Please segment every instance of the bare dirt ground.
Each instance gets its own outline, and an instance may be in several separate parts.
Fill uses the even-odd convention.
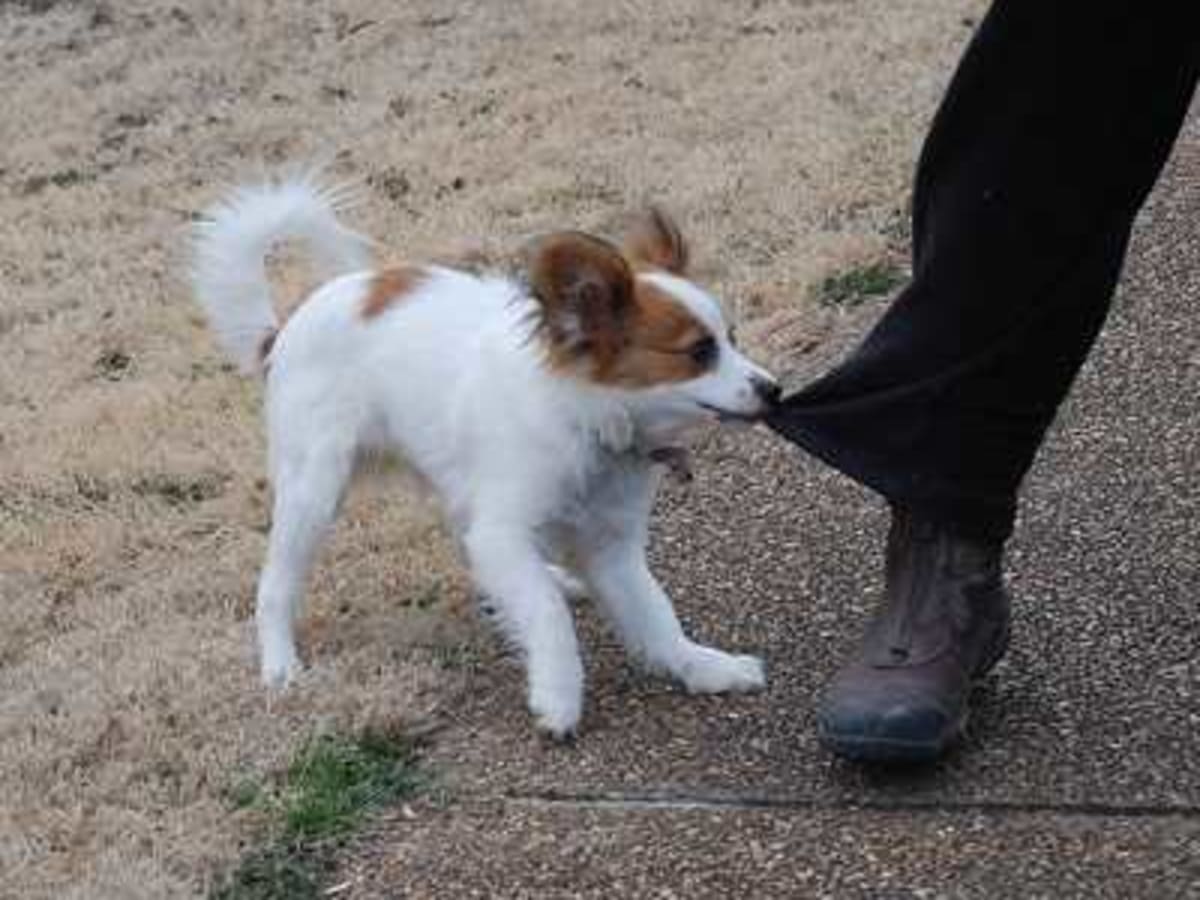
[[[298,689],[271,700],[256,685],[249,616],[268,508],[256,382],[239,380],[214,350],[181,277],[188,222],[226,186],[281,164],[324,159],[333,173],[365,185],[352,224],[379,240],[381,256],[417,259],[475,244],[500,255],[546,227],[604,228],[650,198],[669,206],[691,237],[702,276],[740,316],[743,341],[761,357],[791,370],[843,320],[810,298],[821,278],[901,254],[909,178],[922,132],[981,4],[978,0],[760,0],[749,2],[265,2],[125,3],[0,0],[0,668],[0,897],[167,897],[199,895],[254,829],[253,815],[232,812],[228,793],[241,781],[276,769],[313,730],[427,721],[453,702],[494,646],[467,614],[465,582],[430,504],[398,489],[358,494],[348,506],[312,584],[306,630],[311,669]],[[518,695],[497,715],[524,715]]]

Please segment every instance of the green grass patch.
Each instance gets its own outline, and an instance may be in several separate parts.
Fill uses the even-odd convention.
[[[283,847],[271,846],[246,855],[232,874],[208,895],[213,900],[302,900],[314,900],[320,896],[329,857],[328,850],[318,853],[293,851]]]
[[[304,748],[288,770],[283,798],[285,833],[291,840],[312,841],[343,836],[357,826],[368,812],[379,806],[412,794],[419,786],[415,765],[415,751],[409,742],[397,742],[394,736],[369,732],[352,741],[331,736],[317,738]]]
[[[417,767],[417,745],[411,740],[391,732],[368,731],[356,736],[322,735],[311,739],[297,754],[285,772],[270,785],[241,780],[227,794],[235,808],[259,808],[270,822],[266,844],[246,854],[235,870],[210,891],[210,900],[311,900],[320,896],[321,885],[332,864],[333,852],[373,810],[415,794],[424,784]]]
[[[906,275],[896,263],[883,261],[860,266],[826,278],[819,284],[818,299],[822,305],[843,308],[853,308],[872,298],[888,294],[905,281]]]

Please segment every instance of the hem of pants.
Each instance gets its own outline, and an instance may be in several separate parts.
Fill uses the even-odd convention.
[[[918,518],[930,521],[958,535],[987,543],[1003,544],[1013,531],[1017,505],[1016,496],[968,495],[960,487],[935,480],[916,472],[900,473],[841,443],[835,444],[825,439],[817,429],[799,427],[780,416],[767,424],[780,436],[855,481],[885,498],[891,505],[903,508]]]

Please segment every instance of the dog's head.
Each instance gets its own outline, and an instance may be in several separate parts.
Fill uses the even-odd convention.
[[[544,237],[532,246],[527,263],[530,288],[540,307],[539,335],[552,371],[625,392],[639,419],[662,428],[683,427],[706,418],[755,420],[770,411],[780,398],[776,379],[737,350],[718,301],[686,278],[688,251],[676,224],[660,210],[652,210],[635,225],[621,247],[582,232],[560,232]]]

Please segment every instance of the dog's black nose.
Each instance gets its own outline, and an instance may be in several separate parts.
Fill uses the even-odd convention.
[[[774,409],[780,402],[782,395],[782,388],[779,383],[769,379],[759,377],[755,377],[752,381],[753,388],[755,392],[769,409]]]

